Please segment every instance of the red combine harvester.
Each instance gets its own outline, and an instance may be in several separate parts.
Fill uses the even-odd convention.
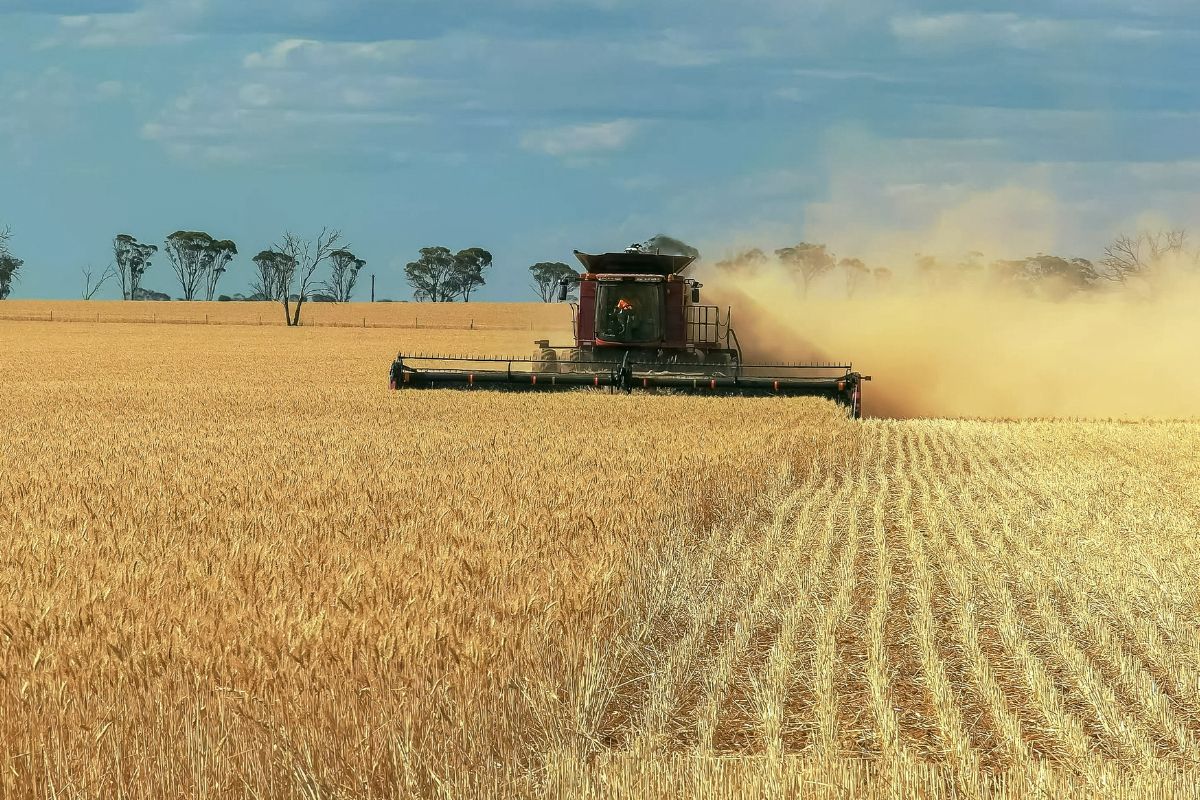
[[[593,255],[575,251],[585,273],[559,283],[559,302],[565,301],[573,282],[578,284],[579,300],[573,306],[574,346],[551,346],[548,340],[538,341],[539,353],[533,357],[498,358],[494,357],[398,355],[390,369],[390,388],[453,388],[543,391],[604,387],[627,392],[637,389],[723,395],[823,396],[844,405],[855,419],[861,416],[861,383],[871,379],[854,371],[851,364],[816,363],[744,364],[728,308],[722,315],[720,307],[700,304],[700,282],[683,274],[695,257],[648,252],[635,245],[624,252]]]

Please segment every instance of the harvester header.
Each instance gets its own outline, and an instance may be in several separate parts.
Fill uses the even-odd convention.
[[[585,272],[562,280],[558,299],[565,302],[572,284],[577,284],[579,300],[572,304],[574,344],[552,346],[548,340],[536,341],[537,351],[532,357],[439,356],[399,354],[390,368],[391,388],[447,388],[546,391],[585,388],[606,388],[612,391],[657,390],[696,394],[812,396],[825,397],[845,406],[855,419],[861,415],[861,383],[871,379],[854,371],[850,363],[744,363],[729,309],[700,303],[701,282],[683,274],[695,260],[693,256],[660,254],[634,246],[623,252],[593,254],[574,251]]]

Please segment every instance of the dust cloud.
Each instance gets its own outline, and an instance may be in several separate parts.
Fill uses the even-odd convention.
[[[1180,270],[1149,293],[1114,284],[1056,299],[1024,296],[983,283],[969,287],[932,289],[899,272],[887,283],[866,285],[848,297],[838,268],[821,278],[820,290],[803,297],[799,282],[779,263],[769,258],[750,269],[721,269],[708,264],[698,276],[706,282],[706,301],[729,307],[746,360],[846,360],[873,379],[864,389],[864,414],[875,418],[958,417],[1001,419],[1058,417],[1120,419],[1200,417],[1200,370],[1196,366],[1200,337],[1200,281],[1194,269]]]

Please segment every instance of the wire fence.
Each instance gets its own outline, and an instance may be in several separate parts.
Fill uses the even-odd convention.
[[[0,321],[61,323],[109,323],[142,324],[246,326],[284,327],[285,323],[276,315],[259,314],[252,317],[230,318],[219,315],[183,316],[153,313],[146,315],[114,315],[97,312],[93,314],[69,314],[50,311],[19,314],[0,314]],[[358,319],[320,320],[300,319],[300,327],[366,328],[428,330],[532,331],[537,329],[534,320],[519,324],[499,324],[471,319],[450,322],[422,321],[418,315],[411,320],[379,321],[364,316]]]

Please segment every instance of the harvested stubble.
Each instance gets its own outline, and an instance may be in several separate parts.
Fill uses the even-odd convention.
[[[0,459],[0,797],[310,796],[910,796],[1175,796],[1194,791],[1200,734],[1200,605],[1194,579],[1199,563],[1200,426],[1187,424],[904,422],[849,423],[824,402],[571,394],[387,393],[382,375],[395,349],[529,351],[528,334],[355,331],[0,323],[0,392],[5,400]]]

